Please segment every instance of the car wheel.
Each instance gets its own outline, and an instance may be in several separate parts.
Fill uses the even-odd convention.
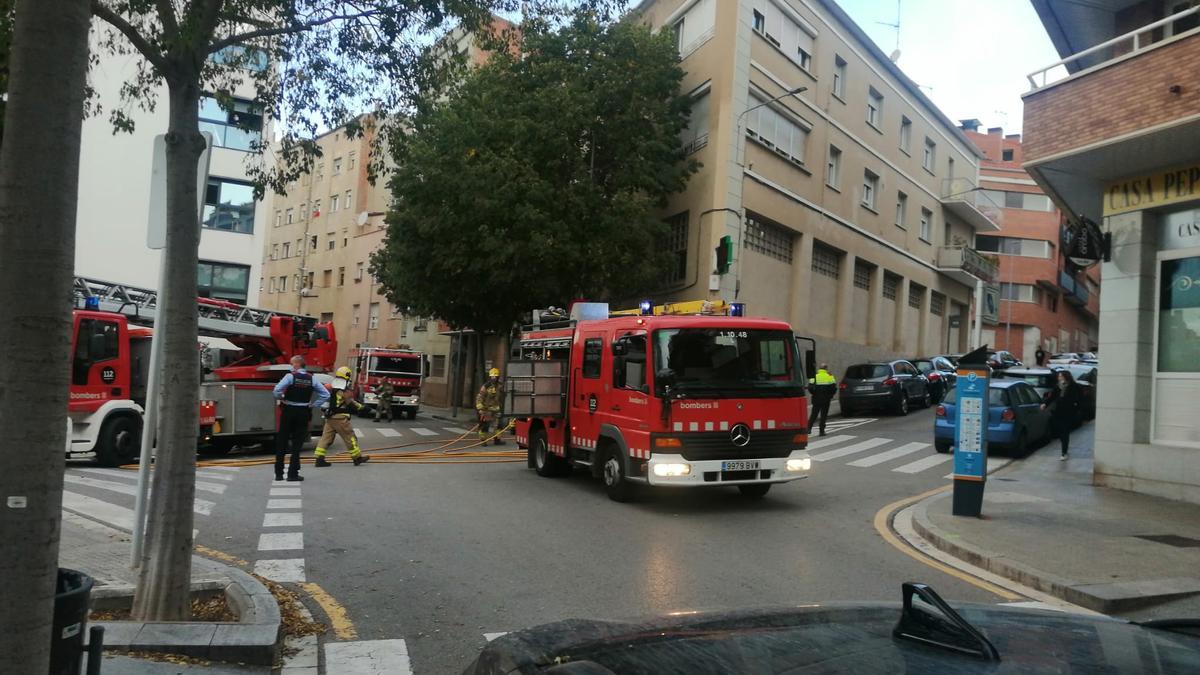
[[[896,408],[897,412],[900,416],[906,416],[910,410],[910,404],[906,393],[901,390]]]
[[[740,492],[744,497],[752,499],[761,499],[768,493],[771,487],[771,483],[761,483],[757,484],[745,484],[737,486]]]
[[[602,469],[602,476],[607,494],[610,499],[617,502],[629,502],[634,496],[634,486],[625,479],[625,472],[620,451],[613,447],[609,447],[605,453]]]
[[[113,467],[131,463],[139,458],[141,443],[141,424],[139,420],[126,416],[119,416],[105,421],[99,435],[96,452],[99,463],[104,466]]]
[[[564,469],[565,460],[549,451],[546,431],[538,430],[531,434],[528,452],[533,456],[533,465],[538,475],[545,477],[558,477],[564,475]]]
[[[929,408],[932,404],[932,397],[928,388],[926,388],[925,392],[922,398],[922,408]]]
[[[1018,438],[1014,447],[1013,451],[1014,457],[1026,457],[1029,453],[1028,435],[1027,430],[1023,429],[1018,433]]]
[[[942,454],[947,454],[951,452],[952,446],[951,441],[941,440],[935,440],[934,446],[937,453]]]

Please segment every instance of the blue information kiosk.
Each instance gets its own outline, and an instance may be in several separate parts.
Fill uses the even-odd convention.
[[[957,367],[955,440],[953,450],[954,481],[953,486],[952,513],[957,516],[980,517],[987,472],[987,433],[989,409],[988,401],[991,370],[986,361],[986,346],[962,356]]]

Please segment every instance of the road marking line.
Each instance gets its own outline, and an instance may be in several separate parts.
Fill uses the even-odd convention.
[[[302,532],[282,532],[280,533],[266,533],[260,534],[258,550],[263,551],[290,550],[301,550],[304,548]]]
[[[830,436],[813,441],[810,441],[806,447],[810,450],[817,449],[854,439],[857,436],[849,435],[843,435],[839,436]]]
[[[503,636],[508,634],[508,630],[504,632],[500,632],[484,633],[483,635],[486,641],[490,642]]]
[[[1020,601],[1022,597],[997,586],[925,556],[900,540],[891,528],[891,521],[894,514],[909,505],[920,501],[928,497],[950,489],[950,486],[941,486],[916,495],[896,501],[883,507],[875,514],[873,523],[876,530],[885,541],[898,550],[921,563],[1010,601]]]
[[[229,482],[234,480],[235,477],[227,473],[209,473],[199,470],[196,473],[197,478],[202,478],[206,480],[217,480]]]
[[[269,499],[267,505],[266,509],[302,509],[302,499]]]
[[[240,471],[242,467],[234,467],[214,465],[206,465],[204,469],[213,470],[226,471],[235,472]]]
[[[433,431],[425,428],[417,427],[411,427],[410,430],[415,433],[422,436],[435,436],[439,435],[438,432]]]
[[[378,431],[380,434],[386,437],[398,437],[402,435],[398,430],[391,428],[379,428]]]
[[[302,557],[294,559],[277,559],[257,560],[254,565],[254,573],[270,580],[282,583],[305,583],[305,561]]]
[[[301,496],[301,487],[272,487],[269,492],[269,496],[274,497],[297,497]]]
[[[365,433],[360,429],[354,429],[353,431],[355,436],[360,439],[364,438],[365,437]]]
[[[469,430],[464,429],[457,427],[444,427],[445,430],[454,433],[461,434],[465,434],[470,433]]]
[[[316,583],[301,583],[301,588],[314,600],[321,606],[335,635],[342,640],[355,640],[358,636],[356,629],[348,617],[346,609]],[[327,666],[327,672],[340,672]]]
[[[298,512],[270,512],[264,514],[263,527],[303,527],[303,514]]]
[[[136,484],[138,476],[137,471],[131,471],[115,469],[87,468],[81,468],[77,471],[130,481]],[[196,482],[197,489],[219,494],[223,494],[227,486],[223,484],[203,482],[198,480]],[[230,481],[234,478],[228,475],[212,474],[206,474],[197,470],[196,475],[197,479]]]
[[[248,561],[244,560],[233,555],[197,544],[195,544],[193,550],[202,555],[236,565],[244,566],[249,565]]]
[[[134,519],[134,511],[130,509],[108,503],[102,500],[64,490],[62,498],[62,508],[75,513],[104,523],[126,531],[132,531]]]
[[[849,466],[862,467],[871,467],[930,447],[929,443],[913,442],[885,452],[880,453],[848,463]]]
[[[412,674],[412,669],[407,647],[403,638],[367,641],[326,643],[325,650],[326,671],[343,675],[389,675]]]
[[[63,476],[64,482],[116,492],[136,497],[136,486],[135,486],[67,474]],[[194,498],[194,512],[203,515],[210,515],[215,503],[204,499]]]
[[[869,450],[869,449],[892,442],[891,439],[881,438],[871,438],[855,444],[812,456],[812,459],[816,461],[826,461]]]
[[[1037,609],[1067,613],[1065,608],[1052,605],[1048,603],[1039,601],[1023,601],[1021,602],[1015,602],[999,603],[999,606],[1010,607]]]
[[[133,481],[136,482],[139,474],[135,471],[115,469],[89,468],[83,468],[75,469],[68,469],[68,476],[72,471],[76,471]]]
[[[195,489],[203,491],[218,494],[224,494],[224,493],[228,486],[224,484],[204,482],[197,480],[195,483]]]
[[[891,471],[912,474],[917,473],[944,463],[952,461],[953,457],[949,454],[935,454],[895,468]]]

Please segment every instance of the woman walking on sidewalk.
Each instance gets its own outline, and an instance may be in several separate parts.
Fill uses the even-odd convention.
[[[1068,370],[1059,370],[1057,373],[1056,386],[1048,395],[1041,409],[1050,411],[1050,426],[1052,431],[1061,441],[1061,452],[1060,461],[1065,461],[1068,457],[1070,431],[1074,429],[1080,418],[1082,395],[1081,389]]]

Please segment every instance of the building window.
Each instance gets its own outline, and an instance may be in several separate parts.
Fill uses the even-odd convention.
[[[985,235],[977,235],[975,248],[980,251],[1008,255],[1013,255],[1026,257],[1045,258],[1050,258],[1050,242],[1043,240]]]
[[[1002,300],[1009,300],[1014,301],[1040,304],[1041,300],[1041,289],[1033,285],[1028,284],[1002,283],[1000,286],[1000,296]]]
[[[674,36],[676,47],[682,56],[683,49],[684,31],[686,16],[679,19],[672,27],[672,32]]]
[[[330,196],[330,213],[334,213],[338,211],[339,205],[339,195],[335,194]]]
[[[791,265],[793,258],[792,252],[794,234],[783,226],[751,213],[747,213],[745,224],[745,248],[787,263]]]
[[[835,55],[835,62],[833,74],[833,79],[832,94],[840,99],[844,99],[847,67],[847,62],[839,55]]]
[[[709,139],[710,118],[711,96],[706,92],[691,100],[691,114],[689,118],[688,125],[683,131],[681,136],[682,146],[686,155],[706,147]]]
[[[933,292],[931,296],[930,305],[931,314],[938,316],[943,316],[945,309],[945,304],[946,296],[936,292]]]
[[[758,32],[764,33],[766,28],[766,18],[761,12],[756,9],[753,12],[753,29]]]
[[[661,249],[670,257],[664,283],[670,284],[682,281],[686,278],[689,224],[689,212],[685,211],[666,220],[668,230],[660,244]]]
[[[304,252],[303,243],[303,239],[297,239],[295,242],[294,255],[298,257],[302,256]]]
[[[332,269],[327,269],[323,271],[323,286],[328,288],[332,286],[332,273],[333,273]]]
[[[897,299],[900,280],[899,276],[891,273],[885,272],[883,287],[883,295],[886,299],[895,300]]]
[[[879,176],[868,169],[864,171],[862,199],[862,205],[874,211],[876,208],[876,197],[879,187]]]
[[[268,279],[268,293],[272,294],[276,292],[276,277],[272,277]]]
[[[332,165],[332,175],[340,175],[342,170],[342,165],[343,161],[341,157],[333,158]]]
[[[422,332],[428,330],[428,325],[429,319],[426,317],[416,317],[415,320],[413,330],[416,332]]]
[[[312,203],[312,210],[311,214],[313,218],[319,217],[321,210],[321,199],[315,199]]]
[[[867,106],[866,121],[878,130],[882,123],[882,115],[884,99],[882,94],[873,87],[869,87],[869,96]]]
[[[302,202],[298,209],[298,216],[301,221],[306,220],[308,215],[307,206],[306,202]]]
[[[199,297],[213,298],[243,304],[247,303],[250,272],[250,266],[225,263],[201,261],[198,266],[198,276],[197,281]]]
[[[870,290],[870,283],[873,266],[868,262],[856,259],[854,269],[854,276],[853,283],[855,287],[866,290]]]
[[[344,286],[345,280],[345,275],[346,267],[338,267],[338,280],[337,284],[340,288],[340,286]]]
[[[356,265],[355,278],[355,283],[359,283],[363,280],[364,272],[364,263],[359,261]]]
[[[797,23],[777,5],[772,2],[758,2],[753,17],[755,31],[780,50],[802,69],[810,72],[812,55],[815,51],[814,46],[815,35],[808,28]]]
[[[283,212],[277,210],[275,216],[275,222],[273,226],[278,227],[282,224]]]
[[[895,225],[903,229],[906,228],[907,196],[904,192],[900,191],[897,194],[895,213]]]
[[[240,45],[230,45],[210,55],[209,59],[214,64],[228,66],[232,68],[254,72],[264,72],[269,66],[269,57],[266,51],[257,48]]]
[[[319,321],[322,323],[331,323],[334,319],[334,312],[321,312]]]
[[[352,170],[356,168],[356,151],[350,151],[347,157],[348,169]]]
[[[312,289],[314,285],[314,278],[315,272],[308,272],[305,279],[305,283],[304,288]]]
[[[348,247],[348,237],[344,237],[343,240],[343,248]]]
[[[251,234],[255,231],[253,225],[255,205],[253,187],[250,183],[220,178],[209,178],[207,185],[202,220],[203,227],[211,229]]]
[[[435,378],[441,378],[445,377],[446,369],[446,355],[432,355],[430,377]]]
[[[344,210],[352,210],[352,190],[346,190],[344,197]]]
[[[397,317],[393,313],[393,319],[398,318],[400,327],[400,337],[404,338],[408,336],[408,322],[406,318],[402,317]]]
[[[830,145],[829,150],[827,164],[827,171],[826,184],[831,187],[838,188],[840,180],[840,171],[842,152],[838,147]]]
[[[1048,293],[1047,296],[1048,299],[1047,304],[1048,308],[1051,313],[1056,313],[1058,308],[1058,296],[1053,293]]]
[[[764,145],[797,164],[803,164],[809,127],[800,125],[793,118],[778,111],[769,105],[763,105],[765,100],[752,93],[750,99],[750,106],[761,106],[749,113],[746,125],[747,135],[756,139]]]
[[[279,277],[279,283],[278,288],[279,292],[286,292],[288,284],[288,278],[285,274]]]
[[[926,136],[924,144],[923,167],[932,174],[936,165],[936,143]]]
[[[290,257],[291,246],[290,242],[285,242],[282,246],[282,257],[285,259]]]
[[[921,239],[928,242],[930,240],[933,214],[930,210],[922,207],[921,211],[920,230],[919,235]]]
[[[230,110],[223,108],[214,97],[205,95],[200,97],[199,108],[199,131],[213,133],[213,146],[245,151],[254,150],[261,141],[263,122],[262,108],[251,101],[233,98],[227,100]]]
[[[318,236],[313,234],[310,238],[310,245],[309,247],[311,251],[316,251],[318,247]]]
[[[1009,162],[1014,161],[1014,149],[1002,149],[1002,161]]]
[[[919,309],[921,305],[922,298],[925,290],[925,287],[915,283],[910,284],[908,299],[908,307]]]
[[[331,233],[326,236],[328,237],[327,244],[327,250],[331,251],[336,249],[336,239],[334,234]]]
[[[270,255],[270,260],[274,260],[278,259],[279,249],[279,244],[273,244]]]
[[[352,307],[352,326],[357,327],[360,322],[360,304],[354,304]]]
[[[840,265],[842,256],[840,252],[830,247],[818,243],[814,243],[812,255],[812,264],[811,268],[813,272],[836,279],[840,277]]]
[[[368,329],[374,330],[378,328],[379,318],[379,303],[370,303],[368,313]]]
[[[912,122],[909,118],[902,116],[901,121],[899,139],[899,148],[907,154],[911,151]]]

